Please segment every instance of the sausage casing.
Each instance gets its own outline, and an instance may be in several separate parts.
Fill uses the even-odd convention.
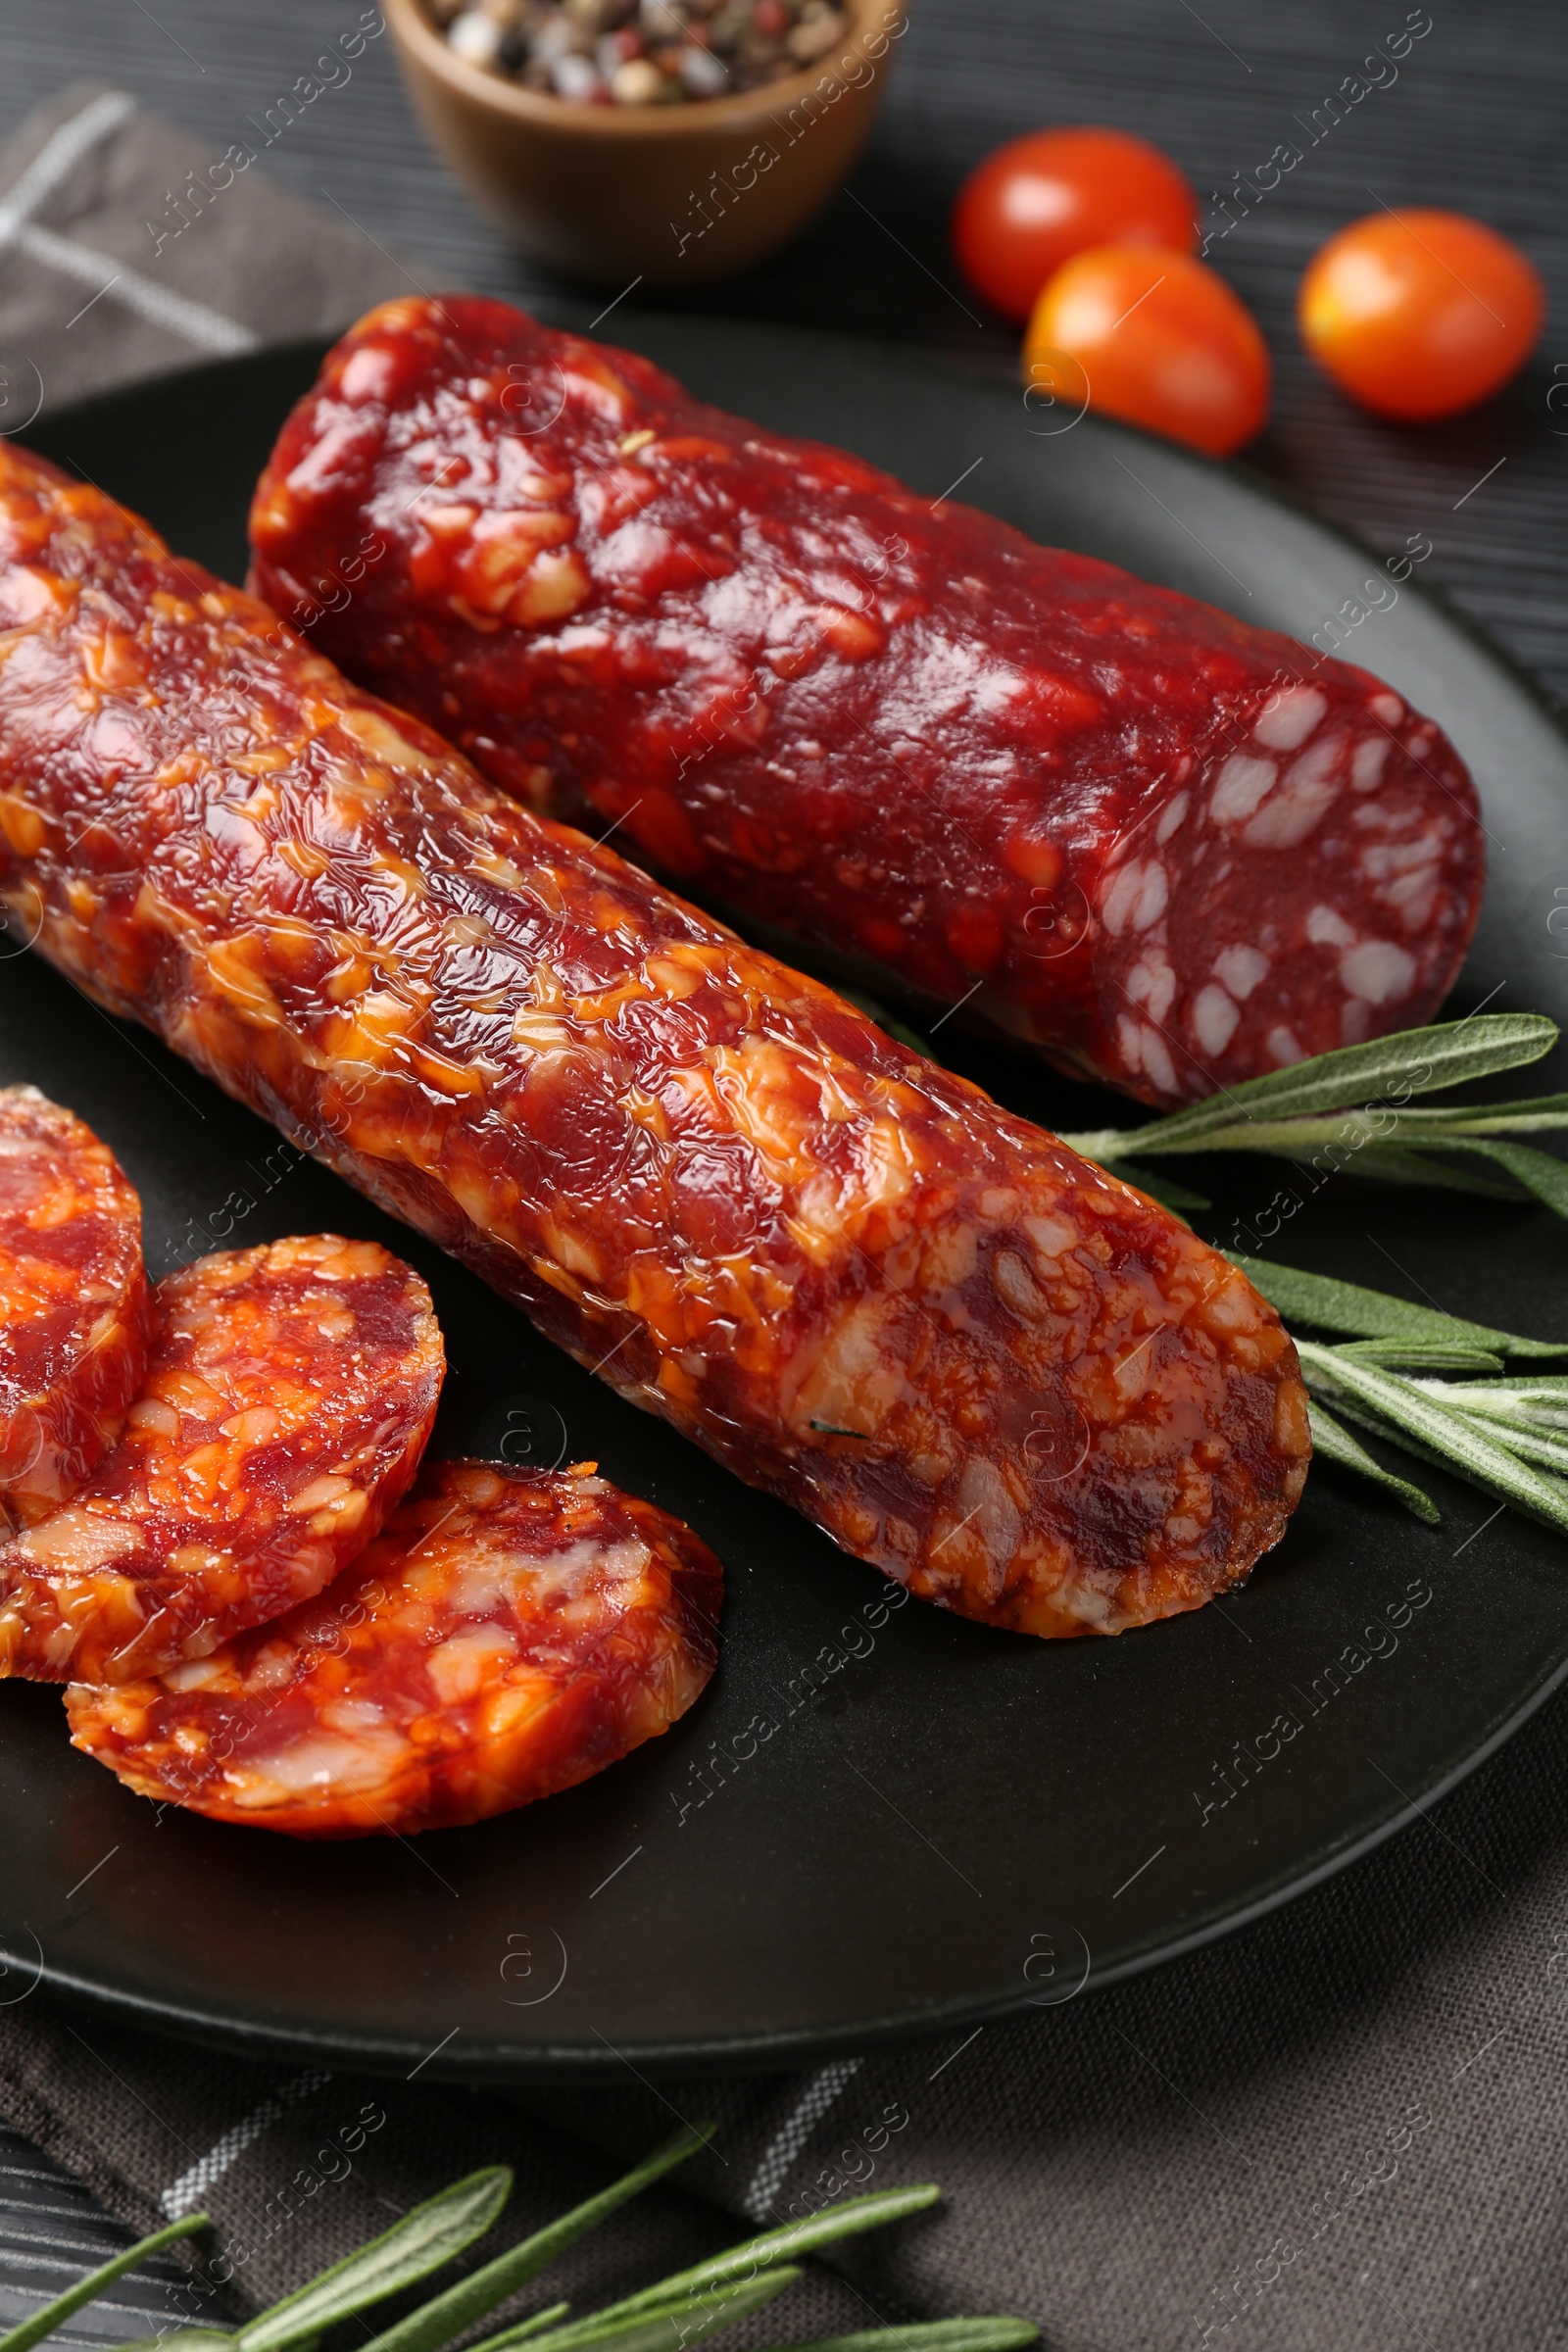
[[[1309,1457],[1304,1396],[1289,1336],[1244,1277],[1167,1212],[879,1030],[836,994],[756,951],[615,857],[496,793],[431,732],[355,688],[253,601],[183,563],[101,494],[1,445],[0,889],[41,950],[112,1009],[145,1021],[233,1094],[474,1268],[594,1371],[925,1597],[988,1622],[1044,1635],[1116,1631],[1188,1608],[1240,1580],[1283,1531]]]
[[[1469,772],[1438,729],[1366,671],[1088,558],[1046,547],[949,497],[932,502],[844,452],[792,440],[699,403],[647,360],[546,327],[501,302],[456,296],[383,305],[342,340],[284,428],[252,509],[257,587],[351,674],[439,725],[496,780],[545,812],[605,825],[685,888],[816,943],[877,987],[939,1003],[1151,1102],[1166,1106],[1432,1015],[1456,975],[1481,906],[1484,839]]]

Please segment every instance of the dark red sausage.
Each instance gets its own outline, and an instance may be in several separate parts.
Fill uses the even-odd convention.
[[[562,1473],[512,1473],[471,1461],[429,1464],[383,1535],[319,1598],[165,1677],[109,1690],[75,1686],[67,1696],[74,1740],[139,1792],[225,1820],[309,1837],[401,1834],[475,1821],[573,1786],[667,1729],[695,1700],[713,1672],[722,1571],[706,1545],[678,1521],[592,1476],[592,1464]]]
[[[82,1122],[27,1086],[0,1090],[0,1499],[15,1522],[35,1522],[70,1495],[117,1437],[145,1372],[149,1336],[149,1306],[138,1198],[113,1154]]]
[[[843,452],[788,440],[697,403],[646,360],[550,330],[499,302],[453,296],[384,305],[341,341],[282,432],[252,508],[256,586],[356,677],[425,716],[532,808],[605,827],[700,896],[815,942],[868,981],[947,1004],[1151,1103],[1171,1105],[1318,1052],[1428,1019],[1456,976],[1480,908],[1484,842],[1469,773],[1437,729],[1367,673],[1086,558],[1042,548],[973,509],[921,498]]]
[[[425,1284],[376,1244],[318,1235],[202,1258],[165,1278],[154,1292],[155,1337],[145,1382],[119,1443],[71,1500],[0,1549],[0,1672],[43,1680],[119,1682],[210,1652],[227,1634],[273,1618],[322,1588],[372,1537],[413,1479],[433,1421],[443,1373],[443,1347]]]
[[[1045,1636],[1116,1631],[1197,1605],[1240,1580],[1281,1533],[1301,1489],[1310,1445],[1297,1356],[1276,1315],[1237,1271],[1162,1209],[882,1032],[835,994],[756,951],[615,857],[492,791],[441,739],[352,686],[261,606],[185,564],[105,498],[0,441],[0,609],[19,633],[0,669],[0,886],[41,950],[112,1009],[144,1020],[214,1078],[485,1276],[593,1370],[924,1596],[984,1621]]]

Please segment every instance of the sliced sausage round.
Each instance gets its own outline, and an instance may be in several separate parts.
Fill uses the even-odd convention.
[[[476,1821],[575,1785],[663,1731],[689,1708],[712,1673],[722,1572],[709,1548],[681,1523],[592,1475],[593,1464],[544,1474],[450,1460],[427,1466],[409,1498],[345,1578],[287,1616],[157,1678],[110,1690],[75,1686],[67,1696],[74,1740],[139,1792],[221,1819],[307,1837],[399,1834]]]
[[[167,1277],[153,1293],[157,1328],[147,1377],[119,1443],[71,1501],[0,1548],[0,1671],[44,1680],[121,1681],[209,1652],[235,1631],[272,1619],[321,1590],[375,1533],[412,1481],[433,1422],[444,1367],[441,1336],[423,1280],[378,1245],[327,1236],[292,1239],[202,1258]]]
[[[46,1515],[73,1493],[115,1441],[147,1366],[150,1297],[142,1255],[140,1200],[114,1155],[80,1120],[28,1085],[0,1089],[0,1500],[14,1522],[28,1524]]]

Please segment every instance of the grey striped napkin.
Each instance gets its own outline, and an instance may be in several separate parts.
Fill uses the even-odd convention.
[[[266,118],[222,153],[140,108],[128,94],[95,81],[81,81],[34,113],[0,150],[0,432],[22,431],[33,416],[110,387],[271,342],[334,333],[377,300],[410,290],[413,281],[402,264],[351,221],[325,216],[270,182],[265,175]]]

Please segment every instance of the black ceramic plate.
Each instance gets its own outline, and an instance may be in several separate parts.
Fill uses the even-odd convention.
[[[1236,1600],[1115,1642],[1039,1645],[910,1604],[889,1613],[879,1578],[588,1378],[491,1294],[276,1139],[146,1038],[109,1022],[34,958],[0,960],[0,1077],[35,1081],[101,1130],[141,1189],[155,1272],[208,1248],[327,1226],[385,1239],[430,1277],[453,1363],[439,1442],[544,1461],[582,1456],[695,1524],[729,1567],[723,1665],[709,1694],[673,1733],[576,1791],[479,1829],[319,1848],[153,1808],[67,1744],[58,1692],[23,1685],[0,1691],[0,1945],[10,1962],[0,2000],[42,1982],[169,2028],[338,2063],[497,2079],[774,2062],[951,2029],[1142,1971],[1296,1894],[1397,1828],[1525,1720],[1568,1665],[1568,1554],[1554,1538],[1433,1473],[1446,1520],[1431,1531],[1322,1467],[1287,1538]],[[1568,1015],[1568,965],[1545,918],[1568,895],[1568,746],[1524,678],[1415,584],[1367,592],[1375,560],[1249,479],[1087,417],[1079,422],[890,351],[733,325],[644,318],[620,330],[713,400],[879,460],[934,498],[953,485],[1040,537],[1089,551],[1303,637],[1370,607],[1345,647],[1447,726],[1480,776],[1493,842],[1493,885],[1462,997]],[[237,577],[249,486],[314,357],[298,351],[232,363],[95,405],[32,434],[34,443],[150,515],[177,547]],[[1339,1181],[1286,1228],[1279,1253],[1525,1330],[1549,1331],[1568,1236],[1545,1215]],[[955,1038],[954,1055],[1017,1109],[1065,1128],[1104,1123],[1115,1103]],[[1230,1175],[1232,1206],[1261,1206],[1279,1176],[1260,1161]]]

